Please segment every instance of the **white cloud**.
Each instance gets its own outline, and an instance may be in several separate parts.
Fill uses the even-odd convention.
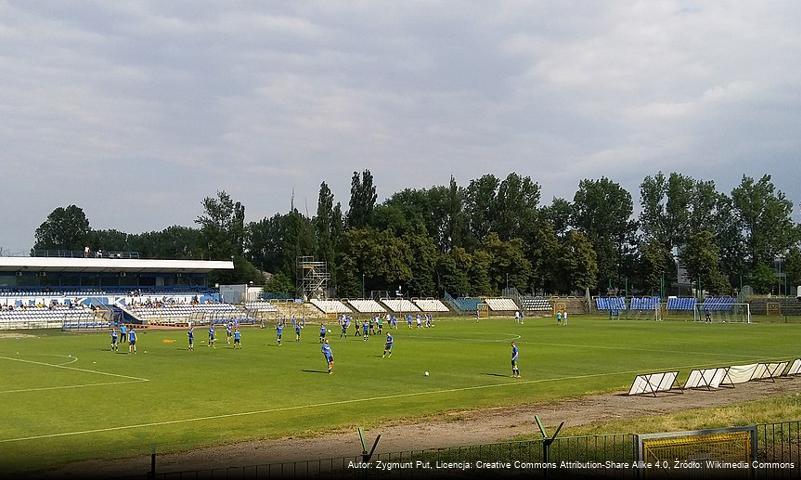
[[[346,204],[351,171],[372,168],[382,196],[404,187],[445,183],[453,173],[461,183],[487,172],[504,175],[512,169],[541,181],[545,197],[571,196],[580,178],[604,175],[620,181],[636,197],[640,178],[657,170],[675,170],[715,180],[726,190],[745,174],[773,173],[779,187],[797,202],[801,197],[797,152],[801,146],[801,67],[801,15],[793,2],[752,3],[663,1],[599,2],[342,2],[326,1],[273,4],[242,2],[86,2],[80,3],[0,1],[0,183],[6,215],[0,245],[22,250],[30,245],[33,229],[54,206],[74,203],[84,206],[94,226],[139,230],[193,222],[202,197],[222,187],[246,204],[251,219],[287,209],[291,190],[314,206],[320,180],[329,181],[339,201]]]

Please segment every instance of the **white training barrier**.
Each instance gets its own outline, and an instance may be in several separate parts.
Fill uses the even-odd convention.
[[[789,362],[776,362],[774,363],[760,363],[755,370],[752,380],[770,380],[774,382],[776,378],[782,377]]]
[[[729,376],[729,367],[718,367],[720,368],[696,369],[692,370],[682,389],[694,389],[705,388],[709,390],[719,388],[726,381]]]
[[[728,367],[720,367],[716,368],[709,368],[697,369],[690,371],[690,375],[681,390],[687,390],[695,388],[705,388],[708,390],[715,388],[719,388],[727,379],[729,375],[729,371]]]
[[[661,372],[637,375],[633,381],[628,393],[628,396],[646,394],[651,394],[655,396],[659,392],[667,392],[671,390],[675,387],[678,371]]]
[[[801,359],[795,359],[792,363],[789,368],[785,374],[785,376],[796,376],[801,374]]]
[[[682,391],[692,389],[705,389],[710,390],[725,387],[733,387],[737,384],[761,380],[768,380],[775,382],[776,378],[801,376],[801,358],[797,358],[791,361],[768,362],[691,370],[687,379],[682,387],[678,387]],[[678,372],[659,372],[655,373],[637,375],[631,385],[627,395],[651,394],[655,396],[659,392],[666,392],[672,390],[677,382]]]
[[[751,380],[756,372],[757,368],[759,364],[755,363],[756,364],[740,365],[736,365],[729,367],[729,376],[730,384],[734,385],[735,384],[745,383]]]

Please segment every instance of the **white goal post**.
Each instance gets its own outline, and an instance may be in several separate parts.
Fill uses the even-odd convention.
[[[736,303],[729,305],[724,309],[718,304],[706,307],[704,303],[700,303],[695,306],[693,313],[693,320],[700,322],[742,323],[752,323],[750,308],[749,303]]]
[[[662,315],[664,303],[656,303],[653,309],[649,309],[633,310],[629,308],[620,314],[617,318],[633,319],[640,320],[652,320],[659,321],[663,320],[663,315]],[[610,318],[612,316],[610,311]]]

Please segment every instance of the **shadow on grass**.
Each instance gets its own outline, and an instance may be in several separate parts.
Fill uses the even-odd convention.
[[[315,373],[328,374],[328,371],[318,370],[303,369],[302,372],[309,373]]]
[[[496,373],[483,373],[483,375],[499,377],[505,377],[503,378],[509,377],[509,375]]]

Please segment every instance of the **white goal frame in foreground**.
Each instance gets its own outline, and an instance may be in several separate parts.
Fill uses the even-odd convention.
[[[749,464],[756,460],[758,447],[757,440],[757,430],[755,426],[747,426],[705,430],[636,435],[635,440],[637,447],[635,459],[642,462],[659,463],[659,467],[670,467],[674,461],[695,461],[700,463],[703,469],[707,460],[726,462],[742,462]]]
[[[719,310],[717,309],[709,310],[710,321],[714,323],[752,323],[752,318],[749,303],[733,303],[731,310]],[[693,317],[694,321],[702,322],[706,322],[706,311],[704,307],[705,303],[698,303],[693,310]]]

